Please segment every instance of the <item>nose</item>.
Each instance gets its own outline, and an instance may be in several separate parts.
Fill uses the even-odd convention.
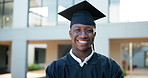
[[[87,33],[83,30],[83,32],[82,30],[79,36],[82,38],[87,38],[88,37]]]

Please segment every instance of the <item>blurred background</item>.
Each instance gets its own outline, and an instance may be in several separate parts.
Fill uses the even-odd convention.
[[[59,15],[57,13],[78,3],[85,0],[0,0],[0,78],[46,78],[45,71],[46,67],[53,61],[63,56],[68,53],[71,48],[71,43],[70,38],[68,33],[69,29],[70,22],[66,19]],[[99,53],[112,58],[118,62],[122,68],[125,78],[148,78],[148,4],[147,6],[148,0],[86,0],[89,2],[106,15],[106,17],[96,21],[97,29],[96,28],[97,35],[95,39],[95,50]]]

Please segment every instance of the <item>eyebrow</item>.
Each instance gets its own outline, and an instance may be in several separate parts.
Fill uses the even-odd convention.
[[[74,25],[76,26],[72,27],[73,28],[80,28],[81,25]],[[89,28],[95,29],[95,27],[91,26],[93,25],[89,26],[86,25],[88,29]]]

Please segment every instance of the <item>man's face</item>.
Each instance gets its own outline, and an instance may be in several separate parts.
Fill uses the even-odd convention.
[[[81,50],[85,50],[91,47],[92,42],[93,43],[95,35],[96,35],[95,28],[93,25],[88,25],[78,24],[74,24],[73,26],[72,24],[71,30],[69,32],[70,36],[72,40],[72,42],[73,48]]]

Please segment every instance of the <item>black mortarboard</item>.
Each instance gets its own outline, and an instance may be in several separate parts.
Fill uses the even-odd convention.
[[[69,26],[72,26],[74,24],[79,24],[90,25],[94,25],[95,27],[95,22],[94,21],[101,18],[105,17],[105,15],[89,3],[87,1],[83,1],[83,2],[77,4],[59,13],[57,13],[71,21],[71,25]]]

